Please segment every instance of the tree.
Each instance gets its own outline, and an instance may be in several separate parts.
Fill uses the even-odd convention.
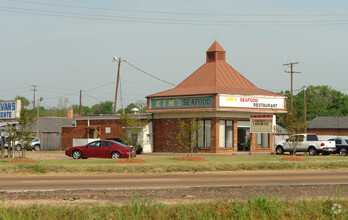
[[[277,114],[278,124],[282,126],[286,129],[288,137],[289,137],[288,141],[290,141],[293,148],[292,153],[292,155],[296,156],[296,148],[298,144],[301,140],[300,140],[293,135],[300,133],[302,133],[305,129],[304,117],[298,117],[298,116],[295,109],[293,109],[293,111],[288,110],[288,113],[284,114]]]
[[[81,106],[81,115],[92,115],[93,113],[93,112],[92,108],[91,108],[87,106]],[[73,105],[72,106],[74,114],[79,114],[80,110],[80,109],[79,105],[75,105],[77,104]]]
[[[142,113],[146,112],[146,102],[144,101],[140,101],[140,100],[134,103],[130,103],[127,107],[123,109],[119,109],[117,112],[117,114],[126,113],[128,114],[131,113],[131,109],[136,108],[138,108],[140,113]]]
[[[311,120],[318,116],[348,116],[348,96],[339,91],[335,90],[325,84],[324,86],[311,86],[307,87],[306,92],[307,112],[306,110],[307,116],[307,120]],[[296,114],[301,118],[304,114],[304,91],[302,90],[297,94],[293,96],[293,106],[296,110]],[[290,109],[290,93],[287,89],[287,91],[279,93],[287,96],[287,108]]]
[[[8,147],[10,147],[7,149],[11,150],[10,157],[14,158],[15,156],[15,144],[17,139],[22,148],[22,157],[25,157],[25,148],[24,146],[28,145],[30,140],[30,136],[32,132],[32,128],[36,120],[33,116],[29,111],[25,111],[24,107],[22,106],[19,119],[18,117],[17,119],[16,117],[17,125],[13,126],[9,125],[8,126],[7,132],[9,133],[9,138],[10,142]]]
[[[101,102],[97,104],[92,106],[93,114],[97,115],[102,114],[112,114],[113,112],[113,102],[111,101],[104,101],[106,102]]]
[[[139,147],[143,146],[146,142],[148,137],[144,137],[144,131],[145,127],[149,124],[150,120],[150,118],[145,119],[141,119],[135,115],[128,114],[124,113],[120,113],[120,121],[121,123],[124,127],[122,132],[123,134],[124,143],[128,146],[133,146],[133,151],[135,152],[137,151]]]
[[[201,125],[198,119],[195,116],[189,119],[182,119],[178,118],[178,128],[176,136],[179,143],[186,151],[188,156],[192,157],[193,156],[193,152],[198,142],[199,137],[197,136],[204,135],[197,132],[201,129]]]

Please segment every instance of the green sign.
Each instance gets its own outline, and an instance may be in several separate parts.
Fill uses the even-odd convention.
[[[212,107],[213,105],[213,96],[205,96],[203,97],[183,97],[167,98],[151,99],[150,102],[150,109],[162,109],[179,108],[183,108],[204,107]]]

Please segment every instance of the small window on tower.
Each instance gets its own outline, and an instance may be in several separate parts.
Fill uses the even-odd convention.
[[[208,56],[208,60],[210,61],[214,61],[215,59],[214,53],[209,53]]]

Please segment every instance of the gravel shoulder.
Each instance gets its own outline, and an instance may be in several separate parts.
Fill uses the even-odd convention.
[[[8,205],[13,204],[17,205],[36,204],[115,204],[119,205],[128,204],[133,200],[140,199],[148,199],[154,202],[171,203],[182,203],[207,201],[227,199],[246,200],[250,198],[255,198],[261,196],[273,197],[279,199],[286,199],[290,200],[295,199],[330,198],[337,198],[337,185],[290,185],[288,186],[234,186],[212,187],[192,187],[152,188],[125,189],[119,190],[111,189],[89,190],[64,190],[42,191],[10,192],[0,192],[0,196],[2,203]],[[340,185],[340,198],[344,199],[348,199],[348,184]]]

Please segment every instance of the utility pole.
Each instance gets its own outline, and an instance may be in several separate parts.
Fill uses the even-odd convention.
[[[302,72],[297,72],[293,71],[293,67],[294,65],[300,63],[298,62],[289,62],[291,63],[283,64],[283,66],[290,66],[290,71],[285,71],[283,72],[290,73],[291,77],[291,106],[290,110],[292,111],[293,107],[293,74],[296,73],[300,73]]]
[[[33,89],[31,90],[34,92],[33,95],[33,117],[35,117],[35,102],[36,102],[35,98],[35,94],[37,90],[36,87],[38,87],[38,85],[32,85]]]
[[[118,62],[116,57],[115,56],[112,61],[115,62],[117,61],[118,63],[117,79],[116,84],[115,98],[114,105],[114,109],[113,114],[116,114],[116,110],[117,98],[118,91],[119,81],[120,70],[121,58],[118,59]]]
[[[306,117],[306,87],[305,85],[303,89],[304,93],[304,119],[305,129],[305,133],[307,133]]]
[[[81,117],[82,109],[82,90],[80,90],[80,94],[79,105],[79,114]]]

